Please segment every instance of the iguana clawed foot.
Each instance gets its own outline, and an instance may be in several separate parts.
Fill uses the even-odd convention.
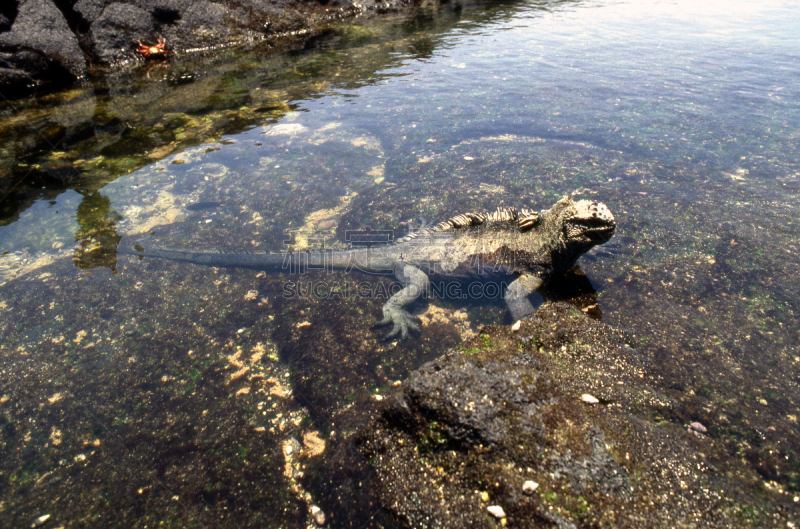
[[[391,331],[383,337],[384,341],[391,339],[400,334],[401,339],[407,338],[410,330],[418,332],[420,320],[418,317],[414,316],[404,309],[396,306],[384,306],[383,309],[384,318],[372,327],[375,328],[389,324],[393,324]]]

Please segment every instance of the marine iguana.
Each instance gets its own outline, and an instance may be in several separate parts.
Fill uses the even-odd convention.
[[[528,297],[555,275],[562,274],[574,266],[579,257],[595,246],[607,242],[616,229],[614,217],[604,204],[589,200],[573,201],[571,196],[565,196],[549,209],[538,212],[527,209],[499,208],[493,213],[467,213],[458,215],[431,228],[416,231],[387,245],[332,251],[293,253],[232,254],[136,248],[131,254],[216,267],[243,268],[300,273],[310,268],[354,269],[370,273],[393,272],[403,288],[391,296],[382,307],[383,319],[376,326],[393,324],[385,339],[399,335],[404,339],[410,330],[418,330],[418,319],[404,309],[426,291],[430,282],[429,276],[462,279],[473,278],[483,280],[507,278],[510,282],[504,294],[504,299],[513,319],[517,320],[535,311]]]

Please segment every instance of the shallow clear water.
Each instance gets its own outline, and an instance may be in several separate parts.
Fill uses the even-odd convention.
[[[613,240],[580,261],[597,291],[604,322],[630,330],[651,353],[652,372],[671,395],[690,407],[729,451],[750,461],[770,487],[790,496],[800,493],[800,390],[799,167],[800,93],[800,8],[789,2],[512,2],[339,29],[314,40],[303,50],[267,56],[257,50],[232,54],[204,69],[190,61],[126,74],[109,86],[5,106],[2,115],[3,224],[0,228],[0,388],[3,428],[0,513],[23,525],[43,514],[107,524],[113,509],[132,508],[119,525],[144,525],[151,521],[229,525],[262,523],[295,526],[308,519],[302,501],[314,502],[290,470],[292,449],[311,451],[315,441],[359,428],[346,412],[350,404],[380,393],[484,324],[504,322],[502,304],[438,299],[420,309],[424,324],[420,338],[386,345],[371,328],[382,301],[329,295],[365,279],[324,277],[324,295],[283,296],[286,280],[244,270],[217,270],[115,255],[116,245],[253,252],[342,242],[349,229],[401,230],[415,219],[440,220],[461,212],[508,206],[545,208],[573,189],[608,204],[620,224]]]

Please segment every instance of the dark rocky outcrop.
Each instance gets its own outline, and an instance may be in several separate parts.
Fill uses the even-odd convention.
[[[87,64],[77,38],[68,25],[64,15],[51,0],[12,0],[10,3],[6,2],[0,13],[0,73],[0,90],[8,97],[41,84],[62,84],[69,83],[85,75],[87,71]]]
[[[92,67],[117,66],[138,59],[135,49],[139,40],[147,44],[154,44],[158,38],[164,38],[173,54],[241,44],[315,28],[328,21],[368,12],[396,11],[409,3],[404,0],[371,0],[357,3],[350,0],[272,0],[265,2],[254,0],[85,0],[7,0],[0,9],[0,91],[7,97],[28,93],[33,89],[68,85],[85,78]]]
[[[569,304],[546,304],[515,333],[506,327],[485,327],[476,339],[425,365],[404,382],[400,392],[386,400],[373,422],[350,440],[331,445],[331,455],[309,474],[308,484],[325,502],[337,525],[356,527],[365,521],[351,518],[347,505],[381,505],[382,526],[439,527],[496,527],[500,521],[488,508],[501,507],[508,527],[783,527],[797,513],[795,508],[778,494],[771,493],[753,470],[720,449],[711,434],[705,435],[671,419],[678,404],[647,384],[645,354],[631,347],[625,334],[591,319]],[[337,477],[348,483],[361,470],[359,481],[369,488],[362,493],[336,487]]]

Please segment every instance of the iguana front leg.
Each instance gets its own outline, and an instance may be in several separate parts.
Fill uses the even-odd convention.
[[[404,288],[390,297],[388,301],[382,306],[383,318],[376,326],[386,325],[392,322],[393,328],[383,339],[389,339],[400,333],[402,338],[407,338],[409,329],[417,331],[419,319],[409,313],[404,307],[414,301],[427,290],[429,283],[429,278],[423,271],[413,265],[398,265],[395,269],[395,276],[400,281]]]
[[[531,274],[521,274],[507,288],[504,299],[514,322],[533,313],[535,309],[529,299],[528,296],[542,286],[544,282],[541,277]]]

